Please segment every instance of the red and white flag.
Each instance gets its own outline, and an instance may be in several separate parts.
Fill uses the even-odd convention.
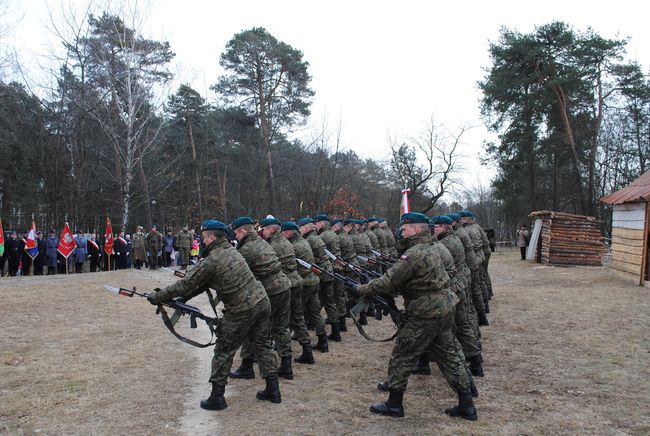
[[[38,247],[36,241],[36,230],[35,221],[33,220],[28,236],[26,240],[25,247],[24,249],[31,258],[33,259],[37,256],[39,252]]]
[[[406,188],[401,191],[402,197],[400,209],[400,218],[403,214],[411,212],[409,198],[410,189]]]
[[[105,240],[104,249],[105,253],[110,255],[115,253],[114,252],[114,242],[111,223],[109,218],[107,215],[106,222],[106,227],[105,236],[104,234]]]
[[[73,235],[69,226],[66,221],[59,239],[57,250],[63,257],[67,259],[76,249],[76,244],[73,238]]]

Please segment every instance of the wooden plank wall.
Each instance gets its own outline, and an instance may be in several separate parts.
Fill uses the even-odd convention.
[[[612,256],[610,264],[611,268],[624,273],[632,274],[638,278],[642,274],[643,254],[645,248],[644,239],[645,215],[646,202],[639,202],[620,205],[614,205],[612,220],[612,247],[611,245]]]

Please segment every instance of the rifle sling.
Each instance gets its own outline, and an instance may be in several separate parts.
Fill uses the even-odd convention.
[[[205,348],[212,345],[215,345],[216,342],[215,333],[214,321],[205,321],[208,326],[210,330],[211,334],[210,342],[203,344],[197,342],[191,339],[185,337],[176,332],[163,306],[159,305],[158,307],[164,324],[173,335],[177,338],[183,342],[196,347],[201,348]]]

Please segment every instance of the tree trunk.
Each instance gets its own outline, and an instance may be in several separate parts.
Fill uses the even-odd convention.
[[[142,154],[138,161],[138,168],[143,188],[143,192],[145,197],[145,215],[146,219],[147,231],[151,228],[153,223],[152,218],[151,204],[151,200],[148,187],[148,183],[146,175],[144,170],[142,161],[143,161]]]
[[[195,174],[195,178],[197,197],[197,201],[199,216],[199,221],[202,222],[204,218],[204,214],[202,202],[201,186],[200,179],[200,174],[198,162],[196,156],[196,149],[194,140],[191,120],[187,119],[187,129],[188,139],[190,143],[192,151],[192,155],[194,166]]]

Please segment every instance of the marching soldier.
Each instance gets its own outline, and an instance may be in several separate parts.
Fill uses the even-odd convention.
[[[211,288],[217,291],[217,299],[224,304],[224,314],[219,325],[219,334],[215,344],[210,381],[212,388],[211,395],[200,403],[201,408],[209,410],[224,410],[227,406],[224,396],[225,388],[236,351],[246,340],[251,344],[259,365],[262,377],[266,379],[266,388],[255,395],[258,399],[275,403],[281,403],[281,396],[277,371],[277,359],[272,349],[269,335],[270,327],[271,305],[263,286],[255,278],[244,258],[230,243],[227,237],[227,226],[222,222],[215,220],[208,220],[202,224],[202,238],[205,245],[202,258],[195,267],[190,269],[184,278],[161,290],[157,289],[150,294],[149,301],[155,305],[179,296],[189,299]]]
[[[389,255],[393,257],[397,257],[398,255],[396,248],[396,243],[395,236],[391,230],[388,227],[386,220],[383,218],[379,218],[379,224],[386,238],[387,247]]]
[[[480,273],[481,265],[485,260],[482,248],[482,242],[480,232],[476,226],[472,224],[473,214],[468,211],[462,211],[457,214],[461,216],[461,222],[463,227],[469,236],[473,247],[476,261],[475,269],[472,270],[472,297],[479,320],[479,325],[489,325],[486,315],[489,311],[489,306],[485,303],[484,298]]]
[[[331,221],[332,229],[339,237],[340,257],[346,262],[353,265],[358,265],[355,251],[354,250],[354,243],[344,228],[343,221],[344,220],[336,219]],[[347,331],[346,321],[347,307],[347,293],[342,282],[337,281],[336,284],[337,307],[339,314],[340,331],[345,332]],[[350,278],[354,278],[352,272],[345,269],[344,274]]]
[[[257,280],[261,282],[269,298],[271,307],[271,337],[274,341],[278,353],[281,358],[281,364],[277,375],[289,379],[293,378],[291,363],[292,358],[290,330],[289,329],[291,298],[290,292],[291,282],[283,272],[281,263],[276,253],[270,245],[256,233],[254,226],[255,222],[250,217],[242,216],[234,220],[231,227],[238,242],[237,249],[246,261]],[[234,378],[254,379],[253,365],[255,357],[253,344],[244,340],[241,353],[242,361],[240,367],[229,375]]]
[[[190,252],[192,248],[193,239],[193,235],[188,229],[188,225],[184,224],[181,231],[177,234],[176,239],[176,244],[179,251],[177,261],[177,265],[181,265],[183,269],[187,269],[187,265],[189,264]]]
[[[374,413],[397,417],[404,416],[403,397],[412,368],[422,354],[429,351],[435,355],[439,368],[449,384],[458,394],[459,404],[444,410],[448,415],[471,420],[477,420],[477,413],[472,400],[468,375],[464,365],[464,358],[452,330],[454,313],[458,298],[448,287],[449,277],[444,268],[440,257],[431,243],[427,216],[419,213],[408,213],[403,215],[401,220],[404,238],[409,239],[411,246],[383,276],[352,290],[362,297],[377,294],[397,294],[399,289],[404,297],[406,316],[401,327],[398,331],[388,368],[389,399],[385,402],[374,404],[369,409]]]

